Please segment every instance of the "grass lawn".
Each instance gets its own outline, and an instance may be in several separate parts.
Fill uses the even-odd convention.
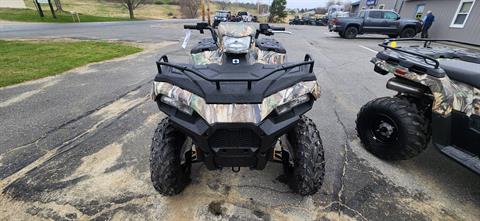
[[[0,87],[11,85],[30,80],[42,78],[48,76],[59,74],[66,71],[89,63],[98,62],[115,58],[139,52],[144,49],[119,43],[114,43],[95,41],[14,41],[6,41],[0,40]]]
[[[44,11],[45,17],[41,18],[36,10],[28,9],[16,9],[0,8],[0,20],[16,21],[31,22],[58,22],[60,23],[73,22],[73,17],[69,14],[64,14],[66,13],[61,14],[57,13],[57,19],[54,19],[49,9]],[[130,20],[126,17],[103,17],[81,14],[79,15],[81,22],[98,22],[117,21],[121,21]]]

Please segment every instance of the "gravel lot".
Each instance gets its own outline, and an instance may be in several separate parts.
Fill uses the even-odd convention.
[[[191,185],[180,195],[167,198],[157,194],[150,183],[148,164],[150,141],[156,126],[164,116],[148,97],[156,70],[154,62],[161,54],[168,54],[172,62],[188,62],[188,52],[179,46],[183,35],[182,24],[189,21],[178,20],[77,24],[42,24],[0,23],[0,39],[68,38],[81,39],[103,39],[133,42],[146,48],[145,52],[124,58],[79,68],[58,76],[0,89],[0,217],[8,219],[99,220],[193,220],[444,220],[477,220],[480,215],[480,177],[442,155],[432,147],[412,160],[392,163],[379,160],[362,149],[354,129],[356,114],[361,106],[373,98],[392,95],[384,86],[389,77],[376,74],[370,60],[380,48],[376,45],[382,41],[382,36],[367,36],[352,40],[341,39],[323,27],[286,26],[294,34],[275,36],[286,46],[289,61],[301,61],[305,53],[310,53],[316,61],[315,71],[322,89],[322,96],[308,115],[316,122],[322,137],[326,153],[326,177],[321,191],[312,197],[303,197],[293,194],[281,180],[281,166],[271,162],[263,172],[243,169],[237,174],[227,169],[220,171],[208,171],[200,164],[194,165]]]

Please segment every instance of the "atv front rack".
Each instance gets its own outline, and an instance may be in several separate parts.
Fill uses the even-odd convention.
[[[287,72],[294,68],[304,66],[309,66],[309,73],[313,73],[314,65],[314,61],[310,55],[306,54],[303,62],[291,65],[284,65],[261,77],[256,79],[242,79],[238,78],[224,79],[216,79],[207,77],[203,75],[199,72],[193,69],[187,67],[169,63],[168,56],[164,55],[156,62],[159,75],[162,74],[162,66],[172,67],[178,70],[186,76],[193,82],[198,86],[199,86],[195,79],[194,79],[184,72],[189,72],[205,80],[210,82],[214,82],[217,90],[221,90],[221,82],[247,82],[249,91],[252,89],[252,82],[260,81],[276,73],[282,71],[286,71],[278,77],[280,77],[290,72]]]

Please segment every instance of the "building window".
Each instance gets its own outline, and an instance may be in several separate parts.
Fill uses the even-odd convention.
[[[366,5],[369,6],[373,6],[377,4],[377,0],[366,0]]]
[[[418,6],[417,4],[416,15],[415,13],[415,18],[421,20],[421,19],[423,16],[424,11],[425,7],[425,4],[419,4]]]
[[[461,0],[458,8],[450,26],[450,27],[457,28],[463,28],[466,22],[471,11],[476,0]]]
[[[384,9],[385,7],[385,5],[384,4],[380,4],[378,8],[379,9]]]

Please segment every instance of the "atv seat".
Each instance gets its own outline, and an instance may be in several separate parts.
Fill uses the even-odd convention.
[[[470,62],[454,59],[440,59],[440,68],[444,69],[449,78],[464,83],[471,85],[477,88],[480,88],[480,64],[476,63]]]

